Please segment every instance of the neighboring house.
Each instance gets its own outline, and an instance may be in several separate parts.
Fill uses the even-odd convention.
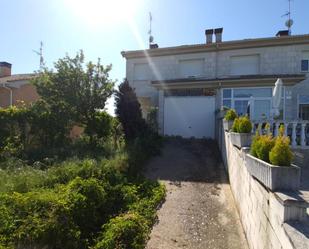
[[[30,81],[35,77],[35,74],[18,74],[12,75],[11,72],[12,64],[5,62],[0,62],[0,108],[6,108],[10,106],[15,106],[28,105],[38,100],[40,97],[38,94],[34,85],[32,85]],[[70,132],[70,138],[78,138],[83,132],[83,128],[75,125]]]
[[[0,107],[5,108],[11,106],[18,106],[22,103],[27,105],[37,100],[39,97],[35,88],[29,81],[36,75],[32,74],[18,74],[12,75],[11,70],[12,64],[5,62],[0,62]]]
[[[234,108],[241,115],[246,114],[249,107],[251,119],[257,120],[271,118],[272,100],[272,91],[277,79],[281,78],[284,84],[281,105],[281,120],[309,119],[309,35],[300,35],[290,36],[287,31],[281,31],[277,33],[276,37],[230,41],[222,41],[222,28],[213,30],[206,30],[206,44],[180,46],[160,48],[152,43],[149,50],[123,51],[122,56],[126,58],[126,76],[130,84],[135,90],[145,117],[151,106],[158,107],[158,121],[161,134],[168,135],[179,135],[185,137],[209,137],[214,138],[217,124],[215,116],[222,106]],[[215,42],[211,41],[215,33]]]

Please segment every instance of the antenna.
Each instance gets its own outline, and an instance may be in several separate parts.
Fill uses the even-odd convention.
[[[39,56],[40,56],[40,65],[39,63],[40,67],[40,70],[42,70],[45,64],[44,62],[43,53],[43,43],[41,40],[40,44],[40,48],[39,51],[33,50],[32,51]]]
[[[149,38],[149,45],[151,45],[153,43],[154,39],[154,37],[152,35],[152,14],[153,13],[149,12],[149,32],[148,30]]]
[[[289,6],[289,10],[281,17],[285,16],[289,17],[288,18],[286,22],[285,21],[285,25],[288,29],[289,33],[290,36],[291,34],[291,28],[294,22],[292,18],[291,20],[291,1],[293,0],[288,0]]]

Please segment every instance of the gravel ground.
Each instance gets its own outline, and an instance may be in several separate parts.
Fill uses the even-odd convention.
[[[158,211],[158,221],[153,228],[146,249],[168,249],[185,248],[204,249],[208,248],[215,249],[239,249],[248,248],[229,185],[220,160],[220,156],[216,144],[210,140],[193,140],[171,139],[166,142],[161,155],[150,162],[147,168],[146,176],[152,179],[158,179],[165,184],[167,191],[166,200]]]

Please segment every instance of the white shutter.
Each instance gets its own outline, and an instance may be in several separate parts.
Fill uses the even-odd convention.
[[[251,75],[258,74],[259,72],[259,55],[248,55],[246,56],[234,56],[230,57],[231,65],[231,72],[230,70],[231,75]]]
[[[190,77],[194,76],[192,77],[202,76],[203,74],[204,60],[202,59],[196,59],[192,60],[183,60],[179,61],[179,63],[180,77],[184,77],[185,78]]]

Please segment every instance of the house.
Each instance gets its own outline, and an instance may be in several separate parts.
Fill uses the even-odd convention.
[[[286,121],[309,119],[309,35],[291,35],[286,31],[279,31],[275,37],[229,41],[222,41],[223,28],[205,30],[206,40],[205,44],[189,45],[161,48],[153,44],[146,50],[123,51],[122,55],[126,60],[126,76],[130,84],[135,90],[141,105],[143,115],[146,116],[150,106],[158,107],[158,121],[160,133],[166,135],[179,135],[185,137],[195,137],[200,138],[204,137],[215,138],[218,134],[218,124],[216,120],[216,115],[223,106],[234,108],[241,115],[246,114],[250,107],[250,116],[252,120],[271,119],[272,99],[272,91],[278,78],[283,80],[283,91],[280,112],[280,119]]]
[[[5,62],[0,62],[0,108],[6,108],[10,106],[14,106],[29,105],[34,102],[38,100],[40,97],[37,92],[35,86],[31,84],[31,79],[35,78],[35,74],[16,74],[12,75],[11,72],[12,64]],[[74,125],[70,132],[70,137],[74,139],[80,137],[84,129],[81,127]]]
[[[37,100],[39,96],[34,86],[29,81],[36,75],[32,74],[18,74],[12,75],[11,72],[12,64],[5,62],[0,62],[0,107],[5,108],[13,105],[18,106],[22,104],[22,103],[27,105]]]

